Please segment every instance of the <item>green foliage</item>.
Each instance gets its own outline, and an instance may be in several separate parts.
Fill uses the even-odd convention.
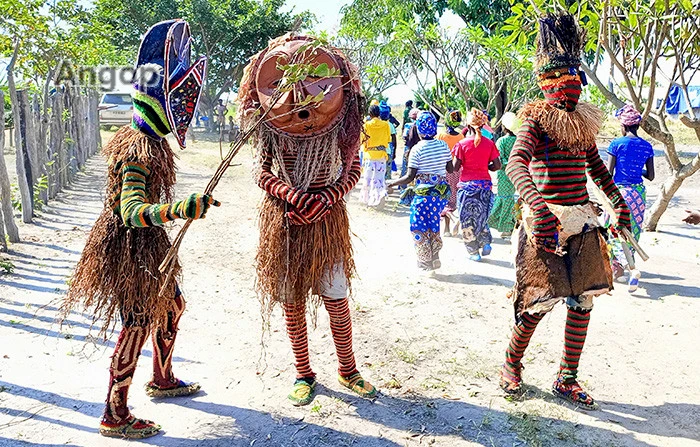
[[[141,36],[151,26],[159,21],[180,17],[188,21],[191,26],[194,53],[208,56],[207,77],[202,99],[204,108],[211,108],[222,93],[236,87],[242,75],[242,71],[251,56],[266,47],[269,40],[290,30],[297,20],[303,25],[310,24],[313,16],[307,12],[297,14],[282,12],[284,0],[140,0],[95,0],[94,21],[109,30],[112,44],[120,46],[129,56],[130,61],[135,58]]]
[[[0,269],[4,270],[4,272],[10,274],[14,272],[15,266],[12,261],[9,260],[4,258],[0,258]]]
[[[405,83],[411,76],[418,81],[417,97],[442,111],[454,108],[463,109],[472,105],[494,111],[497,103],[503,103],[511,99],[516,102],[514,106],[532,97],[530,50],[526,44],[506,45],[507,37],[498,26],[510,13],[509,0],[496,0],[480,2],[461,0],[440,0],[428,2],[421,0],[356,0],[342,9],[340,36],[362,42],[362,53],[376,53],[380,55],[361,71],[375,84],[380,82],[382,77],[391,79],[392,72],[387,67],[402,67],[398,74]],[[446,11],[459,16],[465,23],[465,27],[456,31],[442,27],[439,20]]]
[[[34,208],[39,211],[43,209],[44,203],[40,198],[42,193],[48,189],[48,177],[43,174],[34,185],[33,192],[33,200]],[[19,188],[15,183],[11,187],[11,199],[12,207],[20,213],[22,210],[22,203]]]
[[[51,74],[60,59],[71,59],[76,65],[88,65],[107,64],[124,61],[118,48],[110,43],[106,30],[92,20],[91,11],[78,2],[67,0],[48,1],[44,0],[0,0],[0,9],[3,13],[4,20],[0,20],[0,55],[7,57],[12,55],[16,42],[20,44],[15,69],[26,82],[34,81],[34,87],[42,79]]]

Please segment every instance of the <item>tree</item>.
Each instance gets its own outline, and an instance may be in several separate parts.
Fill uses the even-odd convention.
[[[408,68],[406,62],[397,60],[382,46],[376,46],[366,47],[365,41],[346,35],[334,37],[332,44],[344,52],[358,69],[360,79],[362,83],[363,92],[366,98],[379,98],[387,90],[400,82],[403,74]]]
[[[411,79],[418,83],[417,96],[442,114],[453,107],[465,108],[472,105],[495,112],[497,121],[505,111],[517,106],[537,91],[521,80],[532,76],[531,65],[522,45],[505,46],[505,38],[497,24],[509,11],[509,3],[504,0],[481,2],[455,0],[426,2],[421,0],[384,0],[378,1],[356,0],[342,10],[343,16],[339,34],[360,41],[365,52],[382,52],[386,66],[403,68],[397,72],[405,84]],[[447,10],[465,20],[465,27],[457,31],[445,29],[440,23],[440,19]]]
[[[531,39],[536,31],[535,23],[542,10],[566,8],[578,16],[589,34],[585,51],[586,61],[581,65],[588,77],[611,104],[618,108],[629,102],[642,112],[643,120],[641,126],[651,137],[663,144],[665,157],[671,169],[671,175],[662,182],[659,196],[651,208],[646,223],[646,230],[654,231],[672,198],[685,180],[700,169],[700,152],[687,162],[682,161],[676,147],[675,139],[668,126],[665,104],[673,85],[679,86],[689,104],[688,84],[700,70],[700,18],[690,0],[665,1],[623,0],[594,0],[575,2],[532,0],[529,4],[519,3],[513,7],[514,15],[508,19],[504,28],[511,33],[511,42]],[[694,131],[700,143],[700,119],[690,108],[686,116],[680,116],[680,122]],[[605,56],[612,63],[608,83],[601,79],[599,65]]]
[[[207,76],[203,90],[201,107],[210,114],[218,98],[224,93],[236,87],[242,75],[242,71],[252,55],[266,47],[269,40],[291,30],[295,24],[304,25],[311,23],[312,15],[307,12],[297,14],[281,12],[284,0],[187,0],[135,0],[127,2],[120,0],[96,0],[94,19],[111,30],[112,42],[128,50],[133,61],[136,54],[141,35],[152,25],[160,21],[180,17],[188,21],[191,25],[194,53],[208,57]]]

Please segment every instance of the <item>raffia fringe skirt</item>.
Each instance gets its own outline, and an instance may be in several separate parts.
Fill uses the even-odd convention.
[[[341,273],[345,275],[348,285],[355,272],[346,203],[342,200],[335,204],[326,218],[321,221],[306,225],[291,225],[285,215],[286,202],[267,195],[261,204],[259,224],[260,230],[260,241],[256,258],[257,276],[256,288],[262,306],[263,316],[268,315],[276,303],[304,303],[310,296],[317,306],[321,301],[319,294],[323,281],[328,279],[329,272],[338,271],[338,266],[342,266]]]

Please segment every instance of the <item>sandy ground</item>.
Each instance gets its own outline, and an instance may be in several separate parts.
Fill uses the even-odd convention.
[[[254,292],[254,258],[257,240],[256,207],[262,195],[251,179],[251,150],[239,156],[215,193],[224,205],[193,225],[180,251],[185,274],[182,287],[188,302],[175,351],[175,372],[181,379],[201,381],[204,391],[194,397],[152,402],[140,387],[150,378],[151,347],[147,343],[133,383],[129,404],[136,415],[162,423],[164,434],[132,445],[183,446],[539,446],[700,446],[700,389],[697,378],[700,362],[695,350],[700,337],[700,237],[700,229],[679,222],[686,207],[700,207],[699,178],[688,180],[660,224],[660,232],[643,235],[642,243],[653,259],[641,265],[643,276],[640,291],[630,296],[623,286],[596,301],[579,378],[601,404],[601,410],[584,413],[552,397],[548,390],[556,373],[563,343],[564,306],[559,306],[540,324],[525,358],[526,397],[517,403],[504,399],[496,384],[514,315],[506,294],[514,279],[510,245],[496,238],[493,255],[480,264],[469,262],[460,239],[446,239],[442,255],[443,267],[434,278],[417,277],[406,208],[397,208],[395,195],[381,211],[362,207],[354,191],[349,204],[359,277],[354,284],[353,317],[356,355],[364,376],[382,389],[375,402],[352,396],[335,381],[336,362],[325,311],[319,311],[318,327],[310,332],[311,359],[321,385],[315,402],[304,408],[291,407],[285,399],[294,378],[292,356],[278,309],[273,316],[270,334],[262,337],[260,312]],[[34,225],[20,225],[23,242],[10,247],[15,273],[0,275],[0,446],[118,446],[126,442],[99,437],[96,431],[106,392],[109,360],[116,334],[106,341],[96,340],[89,331],[89,315],[74,314],[63,328],[55,322],[57,307],[89,231],[102,206],[105,161],[96,156],[71,187],[42,212]],[[218,145],[201,141],[181,154],[177,197],[202,190],[218,162]]]

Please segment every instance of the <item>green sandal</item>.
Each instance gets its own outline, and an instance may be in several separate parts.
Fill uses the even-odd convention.
[[[361,397],[366,398],[374,398],[377,393],[377,389],[372,385],[368,382],[363,379],[359,372],[346,378],[340,375],[338,376],[338,380],[340,384],[349,389],[357,394]]]
[[[312,402],[315,396],[315,389],[316,383],[315,379],[302,379],[304,378],[295,380],[292,392],[287,396],[294,406],[303,406]]]

